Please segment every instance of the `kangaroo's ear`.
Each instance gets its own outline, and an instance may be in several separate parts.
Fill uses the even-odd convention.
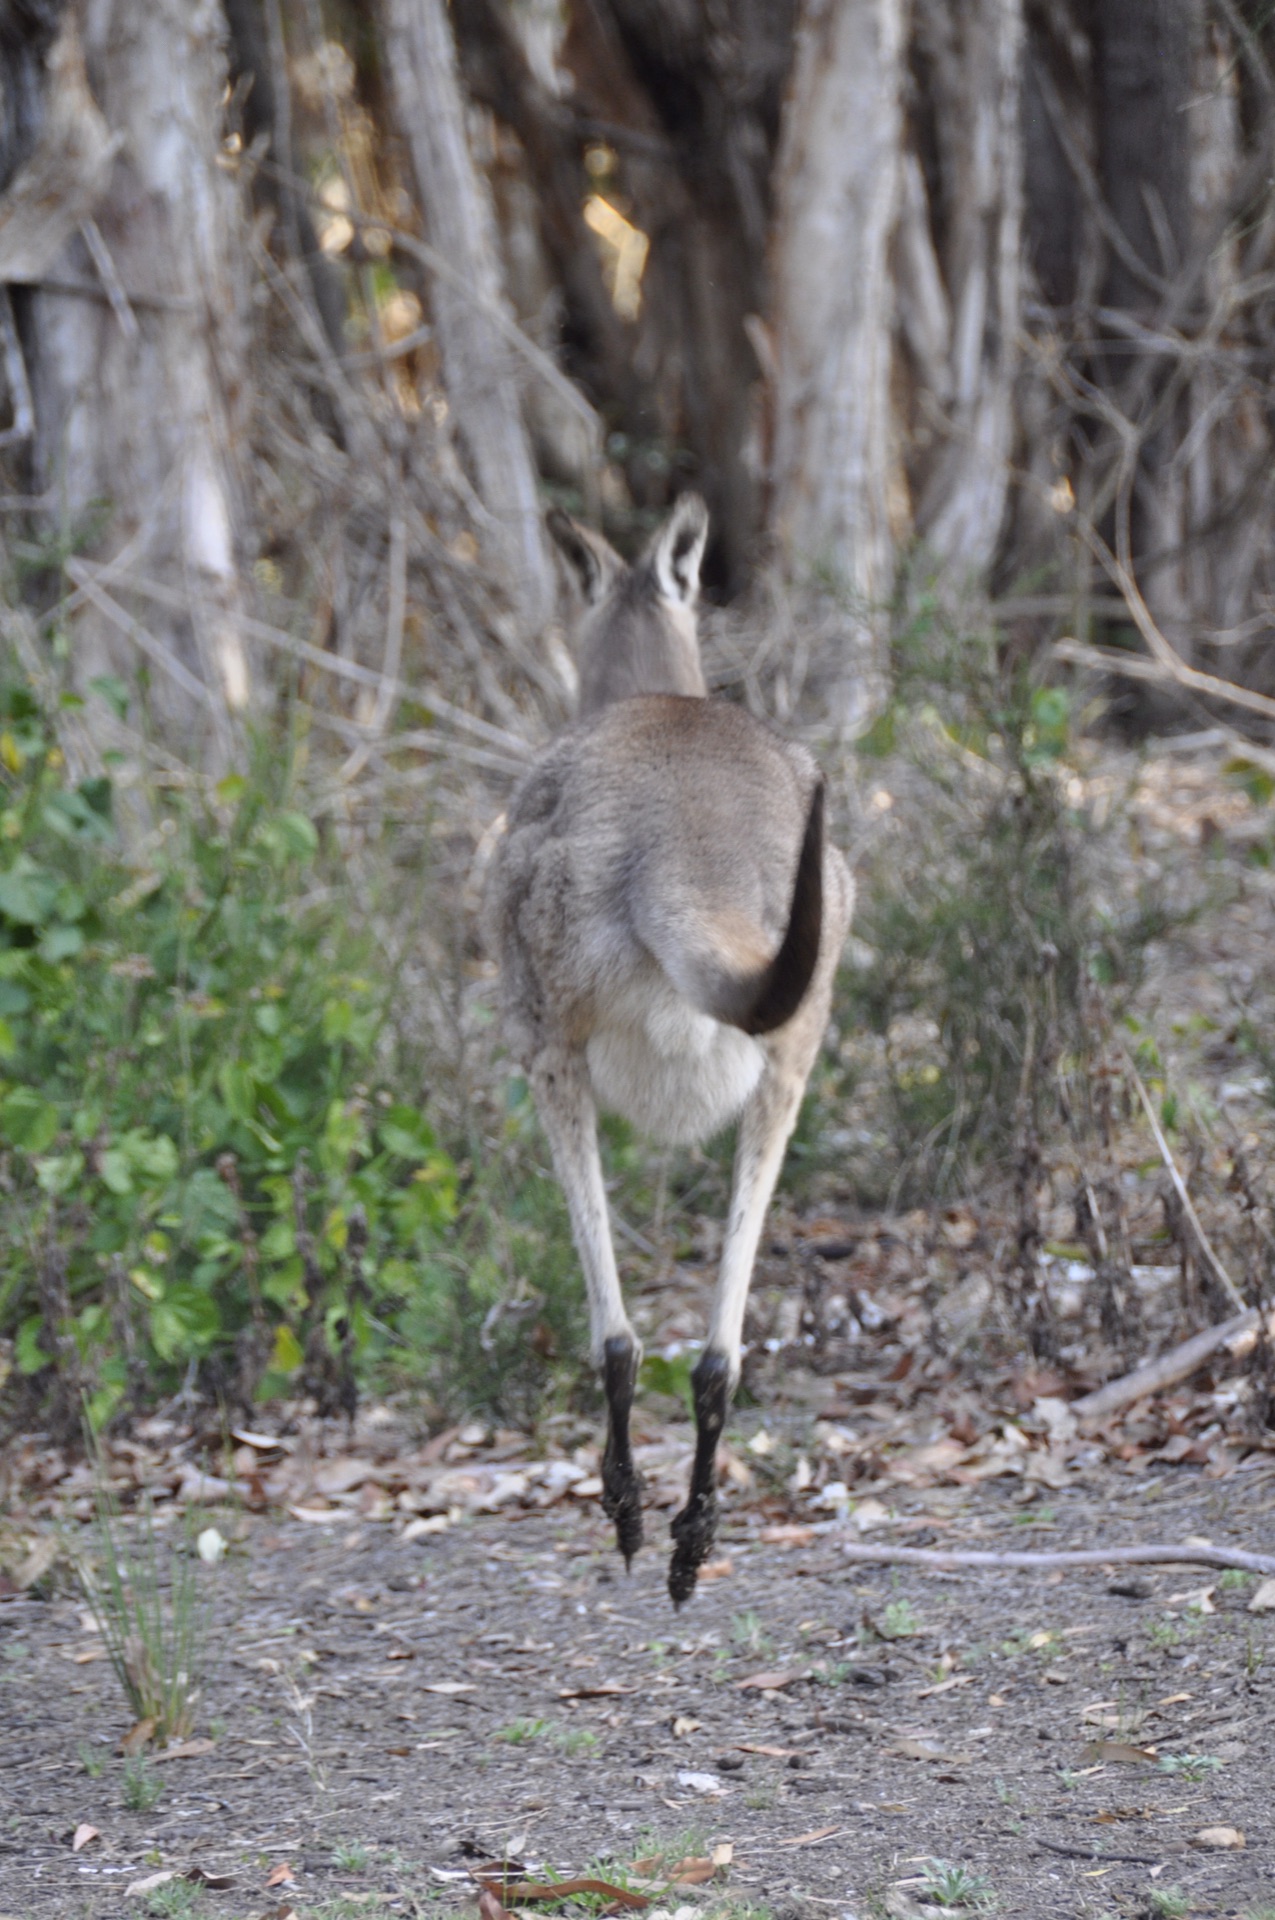
[[[698,595],[701,564],[708,532],[708,511],[699,494],[689,493],[681,497],[652,545],[654,565],[661,594],[673,603],[692,607]]]
[[[588,605],[595,605],[604,597],[613,581],[625,569],[625,563],[603,536],[582,525],[559,508],[553,507],[545,517],[548,531],[566,558]]]

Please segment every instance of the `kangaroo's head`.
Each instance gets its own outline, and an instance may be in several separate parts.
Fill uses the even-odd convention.
[[[708,528],[707,509],[698,494],[683,494],[638,561],[630,567],[603,537],[554,508],[548,516],[548,528],[568,562],[585,601],[576,636],[580,716],[586,716],[615,700],[646,692],[705,696],[695,613],[701,564]]]

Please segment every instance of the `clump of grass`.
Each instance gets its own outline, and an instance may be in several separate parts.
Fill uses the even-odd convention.
[[[188,1521],[177,1542],[162,1533],[148,1496],[140,1505],[129,1538],[99,1457],[95,1457],[95,1507],[100,1554],[96,1568],[81,1560],[79,1572],[84,1592],[98,1620],[110,1662],[137,1724],[147,1723],[157,1745],[188,1737],[193,1731],[209,1657],[215,1595],[215,1576],[194,1548],[194,1524]]]
[[[163,1781],[143,1755],[135,1755],[126,1761],[123,1777],[122,1793],[125,1807],[134,1812],[147,1812],[156,1804],[164,1790]]]
[[[550,1723],[543,1719],[519,1718],[496,1730],[493,1737],[509,1745],[521,1745],[528,1744],[545,1735],[550,1729]]]

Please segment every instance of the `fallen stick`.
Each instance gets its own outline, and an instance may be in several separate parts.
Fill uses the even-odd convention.
[[[1180,1381],[1196,1370],[1221,1347],[1258,1327],[1258,1310],[1250,1308],[1193,1336],[1168,1352],[1070,1403],[1070,1410],[1079,1419],[1089,1421],[1101,1418],[1143,1397]]]
[[[1048,1551],[1001,1551],[961,1549],[928,1549],[840,1542],[840,1551],[849,1559],[859,1563],[902,1564],[938,1569],[983,1568],[1035,1571],[1130,1565],[1190,1564],[1222,1569],[1236,1569],[1264,1576],[1275,1576],[1275,1555],[1256,1554],[1237,1549],[1187,1545],[1161,1544],[1100,1549]]]

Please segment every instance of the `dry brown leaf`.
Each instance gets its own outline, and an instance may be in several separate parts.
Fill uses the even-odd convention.
[[[974,1683],[976,1675],[962,1675],[950,1677],[934,1685],[919,1690],[915,1697],[919,1699],[937,1696]]]
[[[179,1876],[175,1870],[160,1870],[131,1883],[125,1889],[125,1898],[142,1897],[160,1886],[176,1880]]]
[[[615,1683],[600,1683],[594,1685],[559,1691],[559,1699],[588,1699],[631,1694],[639,1691],[639,1687]]]
[[[783,1523],[762,1527],[759,1537],[762,1543],[788,1548],[803,1547],[809,1545],[816,1538],[813,1526],[796,1523]]]
[[[215,1872],[194,1865],[184,1876],[186,1880],[198,1886],[204,1886],[216,1890],[231,1889],[235,1884],[234,1876],[227,1872]]]
[[[117,1750],[119,1754],[125,1757],[132,1757],[143,1751],[154,1735],[156,1724],[153,1718],[148,1717],[140,1720],[122,1737]]]
[[[716,1870],[712,1858],[707,1856],[685,1858],[675,1866],[668,1878],[671,1885],[703,1885],[712,1879]]]
[[[483,1920],[510,1920],[510,1916],[498,1897],[490,1888],[483,1888],[479,1896],[479,1909]]]
[[[780,1748],[772,1745],[751,1743],[738,1743],[736,1750],[742,1752],[783,1759],[790,1758],[799,1753],[801,1749]]]
[[[72,1852],[77,1853],[85,1846],[91,1842],[101,1838],[100,1830],[91,1824],[82,1822],[76,1826],[72,1839]]]
[[[295,1874],[289,1862],[280,1862],[272,1868],[266,1878],[265,1884],[267,1888],[273,1888],[280,1885],[295,1884]]]
[[[1249,1603],[1248,1611],[1257,1613],[1275,1610],[1275,1578],[1263,1580],[1258,1586]]]
[[[718,1559],[706,1562],[699,1568],[698,1579],[700,1583],[711,1582],[733,1576],[734,1567],[731,1558],[725,1556]]]
[[[1202,1829],[1192,1836],[1191,1844],[1200,1849],[1233,1850],[1243,1849],[1246,1845],[1246,1839],[1242,1830],[1229,1826],[1216,1826]]]
[[[175,1743],[166,1748],[155,1753],[152,1757],[153,1763],[158,1764],[173,1760],[201,1757],[215,1751],[216,1743],[212,1738],[201,1737]]]
[[[762,1671],[743,1678],[735,1683],[736,1690],[780,1691],[805,1678],[807,1670],[791,1669]]]
[[[1157,1755],[1154,1749],[1119,1741],[1100,1739],[1089,1743],[1086,1748],[1086,1759],[1095,1763],[1134,1764],[1156,1763]]]
[[[794,1848],[821,1843],[846,1831],[843,1827],[830,1826],[826,1828],[812,1831],[799,1836],[778,1842],[779,1847]]]
[[[614,1906],[633,1911],[644,1911],[650,1904],[649,1896],[604,1880],[587,1876],[566,1879],[552,1883],[522,1882],[485,1884],[475,1869],[474,1877],[494,1899],[516,1904],[527,1902],[551,1901],[557,1902],[580,1893],[596,1894],[607,1898]]]

